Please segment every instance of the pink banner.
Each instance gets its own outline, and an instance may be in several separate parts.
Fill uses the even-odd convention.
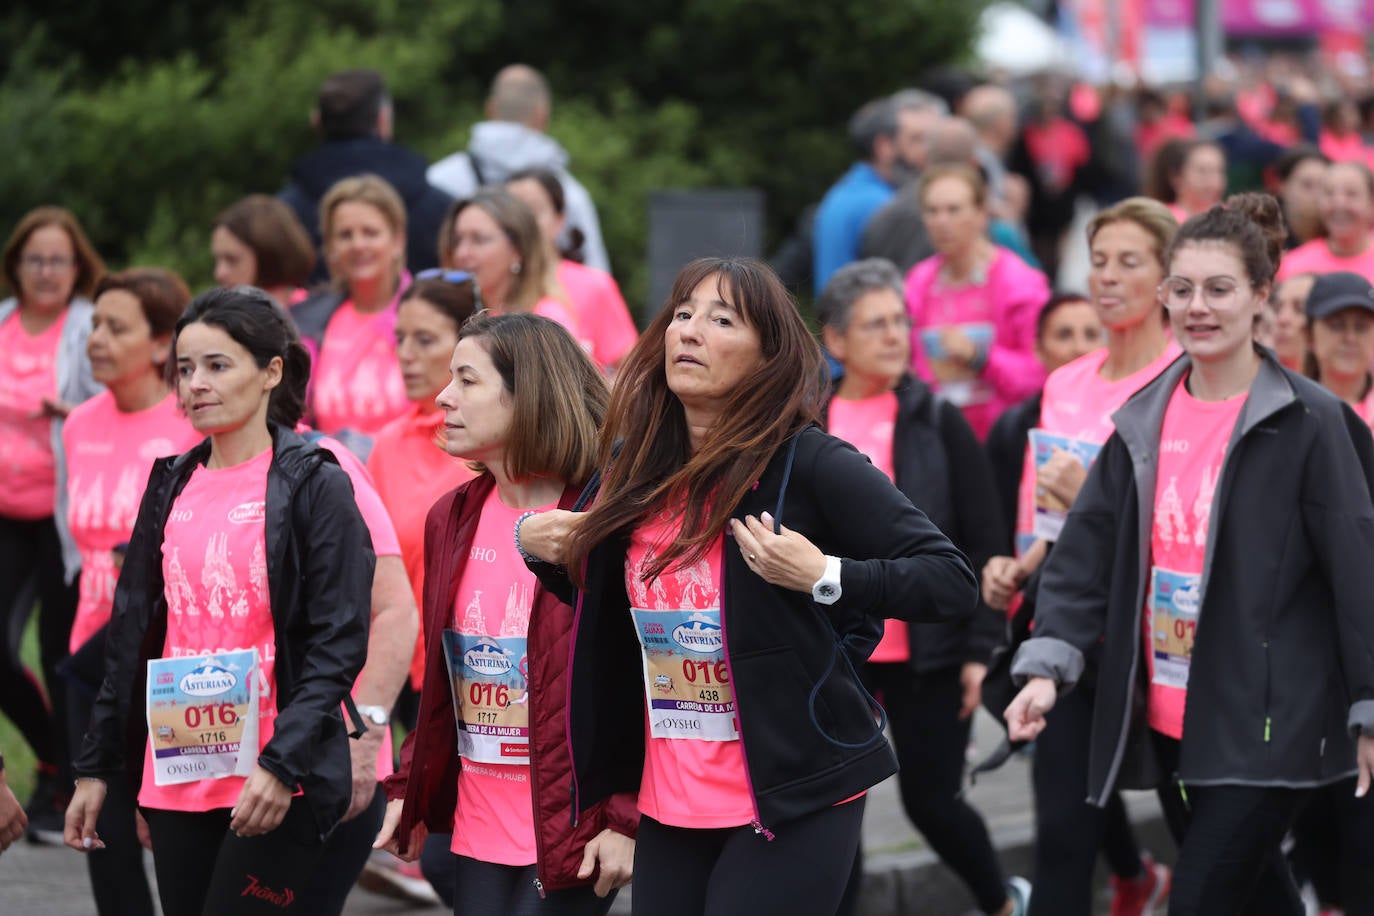
[[[1328,29],[1359,29],[1374,25],[1374,5],[1363,0],[1223,0],[1223,27],[1228,34],[1251,35],[1280,35],[1309,34]],[[1185,2],[1183,0],[1153,0],[1157,3]]]
[[[1142,0],[1144,22],[1150,27],[1169,28],[1190,28],[1194,26],[1195,10],[1195,0]]]

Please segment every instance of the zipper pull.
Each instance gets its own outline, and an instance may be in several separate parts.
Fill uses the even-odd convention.
[[[771,842],[775,839],[774,835],[769,829],[762,825],[761,821],[756,817],[751,823],[756,835],[762,835],[766,841]]]
[[[1264,737],[1264,741],[1266,744],[1270,743],[1271,737],[1271,718],[1267,716],[1265,722]]]
[[[570,796],[571,800],[570,811],[570,817],[571,827],[578,827],[578,819],[579,815],[577,801],[577,790],[575,782],[570,787]]]
[[[541,880],[536,876],[534,879],[533,883],[540,899],[546,899],[546,892]]]

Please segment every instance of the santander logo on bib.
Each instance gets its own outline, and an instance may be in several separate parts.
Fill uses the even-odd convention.
[[[671,635],[675,643],[690,651],[701,654],[711,654],[720,650],[723,644],[723,638],[720,627],[709,620],[695,615],[692,619],[674,628]]]
[[[183,675],[178,688],[189,696],[206,697],[218,696],[233,689],[238,684],[238,678],[233,672],[213,662],[208,662]]]
[[[489,677],[503,675],[512,669],[511,661],[499,645],[492,641],[482,640],[464,653],[463,660],[466,666],[480,675]]]
[[[229,512],[228,521],[234,524],[246,524],[262,522],[265,518],[265,501],[260,501],[241,503]]]

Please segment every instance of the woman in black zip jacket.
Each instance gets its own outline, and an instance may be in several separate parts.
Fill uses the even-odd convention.
[[[1186,222],[1170,245],[1160,295],[1184,354],[1122,407],[1043,571],[1033,634],[1018,651],[1012,673],[1026,684],[1005,713],[1013,739],[1027,740],[1040,732],[1058,691],[1072,688],[1089,665],[1097,668],[1088,782],[1089,799],[1099,805],[1113,788],[1159,786],[1170,825],[1182,843],[1170,898],[1170,916],[1272,913],[1301,914],[1304,910],[1278,846],[1310,789],[1359,774],[1357,795],[1366,793],[1374,763],[1374,621],[1367,605],[1374,586],[1373,444],[1367,427],[1332,394],[1280,365],[1271,351],[1254,346],[1251,329],[1269,293],[1284,234],[1277,203],[1267,195],[1239,195]]]
[[[902,278],[890,261],[869,258],[840,268],[827,283],[816,304],[826,349],[845,367],[823,417],[827,430],[861,450],[967,554],[976,570],[1001,550],[1005,540],[990,465],[961,410],[910,375],[910,321],[904,300]],[[898,759],[902,803],[909,818],[943,860],[968,887],[983,913],[1005,915],[1024,912],[1029,894],[1025,879],[1006,880],[981,815],[962,797],[962,782],[973,714],[980,704],[981,686],[992,650],[1003,640],[1005,617],[980,602],[973,615],[949,622],[911,626],[891,620],[863,670],[864,681],[890,715],[891,737]],[[846,902],[855,899],[861,868],[858,861]]]
[[[702,259],[682,269],[667,304],[621,367],[604,436],[602,488],[589,513],[545,512],[517,526],[517,538],[549,586],[569,590],[549,563],[565,563],[579,586],[569,672],[569,738],[578,811],[616,792],[637,791],[642,818],[635,860],[634,911],[641,914],[835,913],[858,846],[865,790],[895,772],[896,763],[855,670],[880,639],[884,617],[927,622],[967,617],[976,602],[976,583],[966,560],[941,532],[856,450],[813,426],[823,399],[820,352],[776,275],[755,261]]]
[[[366,658],[374,553],[347,477],[332,456],[292,432],[303,405],[310,360],[281,309],[261,290],[240,287],[206,292],[192,301],[173,333],[174,375],[180,400],[193,426],[209,438],[187,453],[155,462],[133,531],[114,601],[104,678],[75,770],[79,780],[66,818],[65,842],[79,851],[101,848],[95,825],[109,779],[128,779],[148,823],[163,912],[170,916],[272,912],[296,902],[310,910],[303,888],[322,855],[322,841],[343,816],[352,796],[350,752],[341,707]]]

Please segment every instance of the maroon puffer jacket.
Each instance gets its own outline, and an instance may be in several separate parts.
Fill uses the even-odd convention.
[[[484,474],[444,495],[428,513],[425,535],[424,630],[426,637],[425,670],[417,727],[403,743],[400,769],[384,783],[388,799],[405,799],[396,833],[404,854],[415,826],[422,822],[431,833],[452,833],[460,763],[450,685],[443,653],[442,632],[450,624],[457,588],[466,564],[482,506],[495,484],[491,475]],[[574,824],[571,788],[571,770],[566,731],[566,671],[574,610],[540,586],[536,591],[528,630],[530,751],[539,880],[546,891],[593,883],[596,877],[578,879],[585,845],[606,828],[634,838],[639,820],[635,795],[615,795],[582,814]],[[569,487],[559,505],[570,509],[579,492]]]

